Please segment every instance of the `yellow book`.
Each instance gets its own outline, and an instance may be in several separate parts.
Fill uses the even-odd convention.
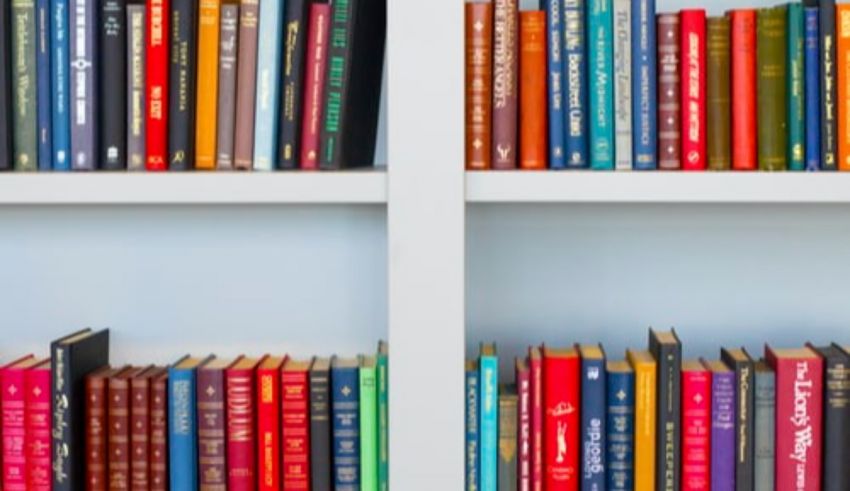
[[[656,425],[656,361],[649,351],[635,350],[627,350],[627,357],[635,373],[635,434],[634,443],[635,447],[634,456],[634,491],[655,491]]]
[[[196,111],[196,152],[195,165],[197,169],[211,170],[215,168],[217,124],[218,76],[220,10],[222,0],[200,0],[198,28]]]

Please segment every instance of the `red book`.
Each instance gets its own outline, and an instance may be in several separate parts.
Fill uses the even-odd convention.
[[[706,63],[706,11],[701,9],[681,10],[680,21],[681,62],[680,67],[681,91],[681,158],[683,170],[705,170],[707,166],[706,96],[707,92]]]
[[[823,373],[823,362],[819,355],[809,348],[793,349],[773,349],[766,345],[765,350],[767,361],[775,371],[776,414],[775,449],[775,491],[820,491],[821,450],[822,440],[821,427],[823,389],[822,385]]]
[[[27,490],[32,491],[50,491],[52,486],[51,467],[51,367],[50,360],[45,360],[26,371],[25,377],[26,391],[25,409],[26,413],[26,421],[25,428],[27,444],[26,453],[27,475]]]
[[[682,402],[682,466],[681,487],[682,491],[707,491],[711,489],[710,469],[711,447],[711,374],[700,361],[683,361],[681,374]]]
[[[518,435],[518,467],[517,471],[518,491],[531,491],[531,373],[527,360],[517,358],[516,363],[516,379],[518,398],[518,419],[517,423]]]
[[[30,355],[5,366],[0,369],[0,388],[2,399],[0,406],[2,413],[2,466],[3,470],[2,489],[8,491],[26,491],[26,462],[25,447],[26,443],[25,422],[26,418],[25,403],[25,371],[39,362]]]
[[[129,380],[130,384],[130,489],[134,491],[146,491],[150,489],[150,475],[149,471],[150,461],[150,426],[151,408],[150,385],[152,377],[157,375],[164,369],[154,367],[150,367],[146,370],[139,372]]]
[[[543,348],[543,384],[544,422],[543,429],[545,466],[544,471],[544,490],[575,491],[579,489],[580,433],[579,429],[580,423],[579,413],[580,403],[580,360],[577,350],[573,348],[562,349]]]
[[[227,488],[231,491],[254,491],[256,482],[256,460],[255,451],[256,447],[254,399],[255,371],[259,361],[255,358],[241,358],[227,369],[225,376],[226,392],[227,476]]]
[[[279,490],[281,486],[280,411],[280,371],[284,358],[280,357],[266,357],[257,369],[257,412],[258,454],[259,458],[258,467],[258,490],[263,491]]]
[[[145,100],[147,105],[146,118],[146,170],[151,171],[167,171],[168,159],[168,109],[169,63],[169,0],[147,0],[146,7],[146,20],[147,24],[146,39],[146,96]]]
[[[111,375],[118,372],[118,370],[105,367],[87,376],[85,380],[86,401],[85,408],[85,426],[86,436],[85,440],[86,462],[86,490],[91,491],[102,491],[108,488],[107,472],[107,411],[106,407],[107,401],[107,381]]]
[[[309,427],[310,423],[309,402],[309,374],[310,362],[287,360],[284,366],[281,377],[281,392],[283,435],[283,488],[287,490],[310,490],[310,438]]]
[[[531,398],[530,405],[531,427],[531,477],[532,491],[543,491],[543,485],[543,381],[542,356],[540,348],[532,347],[529,351],[528,361],[530,376],[530,388]]]
[[[306,49],[306,67],[302,121],[301,162],[301,169],[318,170],[318,156],[323,112],[325,69],[327,63],[328,37],[331,10],[329,3],[313,2],[310,7],[307,44]]]
[[[130,482],[130,389],[129,380],[145,369],[131,368],[110,376],[107,385],[107,413],[108,431],[106,431],[108,447],[108,489],[113,490],[129,490]]]
[[[151,491],[168,491],[168,482],[167,425],[167,392],[168,370],[164,369],[151,380],[151,405],[150,438],[149,479]]]
[[[735,10],[730,12],[732,81],[731,85],[732,99],[732,170],[750,171],[757,169],[757,132],[756,109],[756,10]]]

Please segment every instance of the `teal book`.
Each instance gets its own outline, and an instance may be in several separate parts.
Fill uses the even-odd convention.
[[[197,447],[198,433],[196,389],[196,370],[213,358],[202,359],[186,356],[178,361],[168,369],[168,431],[169,465],[170,469],[182,469],[182,472],[171,472],[169,478],[171,491],[190,491],[198,489],[198,451]]]
[[[480,437],[479,450],[480,460],[479,491],[498,491],[498,428],[499,424],[498,409],[498,360],[495,344],[482,344],[480,349],[479,372],[480,379],[479,384],[480,395],[479,406],[479,425]]]
[[[378,417],[377,400],[378,396],[377,385],[377,356],[361,356],[360,361],[359,379],[360,411],[360,491],[378,491]]]
[[[615,148],[613,66],[613,0],[589,0],[587,7],[589,101],[589,138],[590,158],[591,168],[595,170],[613,170],[615,165]]]
[[[20,171],[37,171],[38,134],[37,129],[36,58],[37,54],[36,33],[37,28],[35,0],[11,0],[11,52],[12,80],[14,169]],[[6,8],[5,1],[2,8]]]
[[[789,3],[787,8],[788,22],[787,26],[788,32],[787,40],[788,46],[787,78],[788,98],[788,167],[790,171],[804,171],[806,166],[805,149],[805,60],[804,56],[805,48],[805,17],[802,3]]]
[[[377,364],[378,402],[378,489],[381,491],[389,491],[389,412],[388,385],[389,381],[388,376],[388,346],[386,342],[382,341],[378,345]]]
[[[273,170],[277,152],[277,132],[279,102],[281,79],[281,57],[284,44],[282,34],[284,30],[283,22],[286,9],[284,0],[260,2],[257,56],[256,91],[254,135],[254,153],[253,166],[254,170],[269,171]]]

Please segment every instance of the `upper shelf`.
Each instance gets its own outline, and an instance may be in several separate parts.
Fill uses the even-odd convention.
[[[386,173],[383,169],[333,172],[259,172],[125,173],[98,172],[94,173],[0,173],[0,205],[89,205],[112,204],[139,205],[244,204],[381,204],[387,201],[387,184]]]
[[[659,172],[527,171],[466,172],[466,200],[472,203],[850,203],[850,174],[834,173],[690,172]]]

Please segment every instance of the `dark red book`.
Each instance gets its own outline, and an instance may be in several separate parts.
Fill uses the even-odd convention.
[[[322,124],[324,93],[328,46],[328,33],[331,11],[330,4],[325,2],[311,2],[310,7],[307,44],[306,49],[306,69],[304,87],[304,97],[302,113],[301,169],[316,170],[319,164],[318,157]]]
[[[32,491],[50,491],[52,487],[51,470],[51,396],[51,364],[49,359],[41,362],[26,371],[25,377],[26,389],[25,405],[26,415],[25,429],[27,446],[26,450],[27,480],[27,490]]]
[[[821,357],[810,348],[790,349],[773,349],[766,345],[765,352],[767,361],[775,371],[775,419],[776,423],[775,440],[775,491],[819,491],[820,486],[822,432],[823,362]]]
[[[518,454],[517,485],[518,491],[531,491],[531,373],[527,360],[516,358],[516,379],[518,399],[518,419],[517,423],[518,435]]]
[[[542,354],[540,348],[532,347],[529,351],[528,363],[529,367],[531,399],[530,405],[531,427],[531,482],[533,491],[543,491],[543,468],[544,464],[543,453],[543,381]]]
[[[145,131],[146,135],[146,170],[151,171],[166,171],[168,166],[168,106],[169,68],[169,0],[146,0],[146,56],[145,60],[146,74],[146,92],[145,101],[147,106]]]
[[[285,363],[281,377],[282,430],[283,434],[283,488],[287,490],[310,490],[310,447],[309,376],[310,362],[290,360]]]
[[[575,491],[579,490],[580,433],[579,429],[580,423],[579,413],[580,401],[580,356],[575,348],[555,349],[543,347],[543,383],[544,423],[543,427],[544,449],[544,489],[551,490]]]
[[[150,417],[151,413],[150,384],[151,378],[161,372],[163,368],[150,367],[145,370],[138,372],[129,379],[130,393],[130,489],[134,491],[148,491],[150,487],[150,474],[149,469],[150,455]]]
[[[750,171],[757,169],[757,132],[756,109],[756,10],[747,10],[734,10],[730,12],[731,35],[732,95],[732,170]]]
[[[108,489],[113,490],[128,490],[130,485],[130,389],[129,380],[145,369],[129,368],[109,376],[107,383],[107,418],[108,428],[106,432],[107,436],[108,460]]]
[[[227,459],[227,489],[231,491],[254,491],[257,477],[255,473],[256,466],[255,409],[254,401],[255,373],[259,360],[255,358],[247,358],[243,357],[228,368],[225,373],[226,395],[226,407],[227,429],[226,433]]]
[[[85,380],[86,401],[85,406],[86,436],[85,440],[86,452],[86,489],[90,491],[100,491],[108,489],[107,468],[107,380],[120,370],[105,367],[87,376]]]
[[[280,373],[285,357],[277,357],[269,356],[264,359],[257,369],[257,406],[258,478],[258,490],[263,491],[281,490],[281,429],[280,384]]]
[[[679,15],[675,13],[665,13],[657,15],[658,85],[658,142],[659,168],[663,170],[677,170],[681,168],[680,150],[681,145],[680,66],[680,24]]]
[[[7,365],[0,369],[0,387],[2,398],[0,405],[2,412],[2,458],[3,468],[2,489],[14,491],[27,491],[26,483],[25,424],[26,419],[25,402],[25,374],[27,370],[40,362],[30,355]]]
[[[227,478],[225,432],[226,427],[225,410],[226,399],[225,380],[225,371],[235,360],[215,358],[198,368],[196,374],[196,399],[197,405],[198,439],[199,482],[201,490],[226,490]]]
[[[681,36],[681,71],[681,157],[683,170],[699,171],[707,168],[706,96],[707,92],[706,79],[706,12],[702,9],[681,10],[680,16]]]
[[[151,405],[150,438],[149,479],[151,491],[168,491],[168,483],[167,422],[167,396],[168,370],[164,369],[151,379]]]
[[[681,487],[682,491],[707,491],[711,489],[710,469],[711,449],[711,374],[700,361],[684,361],[682,365],[681,383],[682,393],[682,468]]]

